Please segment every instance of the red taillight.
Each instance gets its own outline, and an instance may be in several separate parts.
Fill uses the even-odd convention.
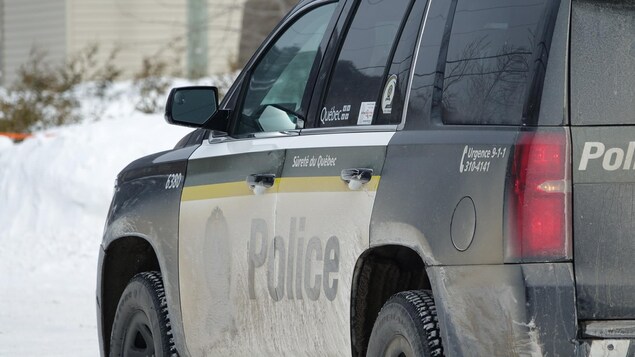
[[[515,146],[512,179],[513,186],[508,207],[509,228],[507,242],[507,260],[525,262],[540,261],[566,260],[571,258],[569,201],[570,203],[570,168],[569,159],[570,151],[568,135],[565,129],[555,129],[557,131],[521,133]]]

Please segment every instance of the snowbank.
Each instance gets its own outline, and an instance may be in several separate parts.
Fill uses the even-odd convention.
[[[13,146],[13,141],[10,139],[6,137],[2,136],[0,136],[0,151],[12,146]]]
[[[87,123],[41,133],[17,145],[6,147],[0,152],[0,207],[4,211],[0,218],[0,257],[0,271],[25,272],[74,267],[77,262],[75,258],[93,258],[99,241],[111,196],[115,175],[128,163],[136,158],[158,151],[170,149],[189,130],[167,125],[160,116],[137,115],[128,118]]]
[[[17,145],[0,136],[0,287],[0,356],[97,356],[98,352],[95,310],[95,288],[97,257],[105,219],[111,198],[115,176],[130,161],[147,154],[172,148],[180,138],[191,130],[166,124],[161,115],[144,115],[134,110],[134,95],[129,83],[119,83],[115,89],[120,93],[113,102],[104,103],[85,97],[82,101],[83,116],[89,118],[98,107],[103,119],[99,121],[88,120],[80,124],[39,133]]]

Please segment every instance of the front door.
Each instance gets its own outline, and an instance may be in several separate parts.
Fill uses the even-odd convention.
[[[193,355],[218,356],[232,354],[257,356],[286,350],[287,335],[273,334],[272,326],[284,325],[283,310],[272,308],[271,300],[260,298],[265,294],[272,294],[272,282],[277,273],[272,266],[277,248],[271,245],[274,240],[277,193],[287,147],[304,125],[304,114],[307,109],[306,99],[313,88],[313,79],[322,57],[322,47],[337,8],[337,2],[322,2],[288,19],[288,28],[280,30],[265,51],[246,72],[237,108],[233,108],[230,137],[204,143],[190,158],[182,197],[179,227],[179,278],[184,329],[188,351]]]

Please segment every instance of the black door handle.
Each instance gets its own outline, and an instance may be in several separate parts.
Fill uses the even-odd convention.
[[[341,171],[341,179],[348,183],[350,188],[353,189],[357,186],[368,183],[372,178],[373,173],[373,169],[363,168],[352,168],[350,169],[345,169]]]
[[[272,174],[252,174],[246,177],[246,181],[251,189],[255,189],[259,187],[266,189],[273,187],[275,180],[276,175]]]

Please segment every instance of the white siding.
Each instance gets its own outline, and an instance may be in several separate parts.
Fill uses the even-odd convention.
[[[65,30],[65,0],[4,0],[3,36],[4,40],[3,56],[4,74],[3,84],[11,84],[16,78],[17,72],[21,65],[26,62],[33,47],[47,52],[47,58],[53,63],[63,61],[66,53]]]
[[[243,14],[243,7],[246,0],[208,0],[208,44],[208,71],[213,74],[227,72],[234,63],[237,62],[239,54],[239,46]]]
[[[169,59],[173,66],[170,71],[178,70],[182,74],[186,73],[187,57],[187,0],[69,0],[68,15],[68,32],[69,54],[80,50],[93,43],[99,43],[101,56],[106,57],[112,48],[116,47],[120,49],[116,64],[125,70],[124,75],[128,77],[139,69],[144,56],[160,55]],[[208,0],[208,73],[222,73],[230,70],[230,63],[237,57],[243,6],[244,0]]]
[[[187,0],[0,0],[4,2],[4,18],[0,17],[0,32],[4,37],[4,46],[0,43],[0,64],[4,73],[3,85],[13,82],[17,69],[27,60],[32,46],[46,51],[52,63],[59,63],[91,45],[99,44],[99,60],[104,61],[114,48],[118,48],[119,52],[114,64],[124,70],[124,77],[129,78],[140,69],[143,57],[160,56],[168,60],[172,65],[169,72],[187,74]],[[209,74],[224,73],[235,67],[239,53],[239,45],[245,0],[207,0],[207,43],[208,63],[207,70]]]
[[[5,24],[4,15],[4,0],[0,0],[0,85],[2,85],[2,83],[4,76],[4,51],[5,53],[4,46],[4,22]]]
[[[183,50],[185,43],[186,8],[183,0],[69,0],[69,6],[68,40],[69,46],[69,54],[79,51],[92,44],[99,43],[101,59],[105,59],[113,48],[120,48],[115,64],[123,69],[125,77],[129,77],[140,69],[143,57],[158,55],[168,59],[172,66],[169,71],[178,70],[183,73],[185,54]]]

